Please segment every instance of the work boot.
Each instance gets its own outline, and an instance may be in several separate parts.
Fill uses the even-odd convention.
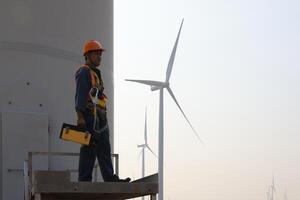
[[[113,175],[113,178],[108,182],[130,182],[131,180],[129,177],[125,179],[120,179],[117,175]]]

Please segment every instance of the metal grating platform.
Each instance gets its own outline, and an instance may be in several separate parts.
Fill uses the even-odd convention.
[[[129,183],[107,182],[70,182],[70,172],[64,171],[33,171],[32,176],[32,181],[31,200],[75,200],[79,199],[86,200],[116,200],[127,199],[145,196],[149,195],[151,198],[151,200],[156,200],[156,196],[158,192],[158,173]]]

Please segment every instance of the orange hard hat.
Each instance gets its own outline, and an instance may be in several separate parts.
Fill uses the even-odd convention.
[[[83,51],[83,55],[84,55],[90,51],[95,51],[99,50],[103,51],[106,49],[103,49],[102,44],[95,40],[89,40],[91,41],[87,41],[84,46]]]

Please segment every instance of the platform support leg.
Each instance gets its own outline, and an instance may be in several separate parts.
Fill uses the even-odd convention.
[[[151,200],[156,200],[157,198],[156,199],[156,194],[152,194],[150,197]]]

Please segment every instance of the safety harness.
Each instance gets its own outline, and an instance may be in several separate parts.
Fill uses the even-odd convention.
[[[91,109],[94,117],[94,121],[93,128],[95,132],[99,134],[106,130],[108,128],[107,121],[106,123],[103,127],[99,128],[97,124],[98,124],[100,120],[97,112],[106,112],[106,108],[107,98],[105,94],[101,91],[103,87],[103,82],[96,72],[91,69],[88,65],[81,66],[88,69],[90,73],[91,87],[87,101],[88,101],[87,106],[88,109]],[[88,105],[92,102],[92,108]]]

